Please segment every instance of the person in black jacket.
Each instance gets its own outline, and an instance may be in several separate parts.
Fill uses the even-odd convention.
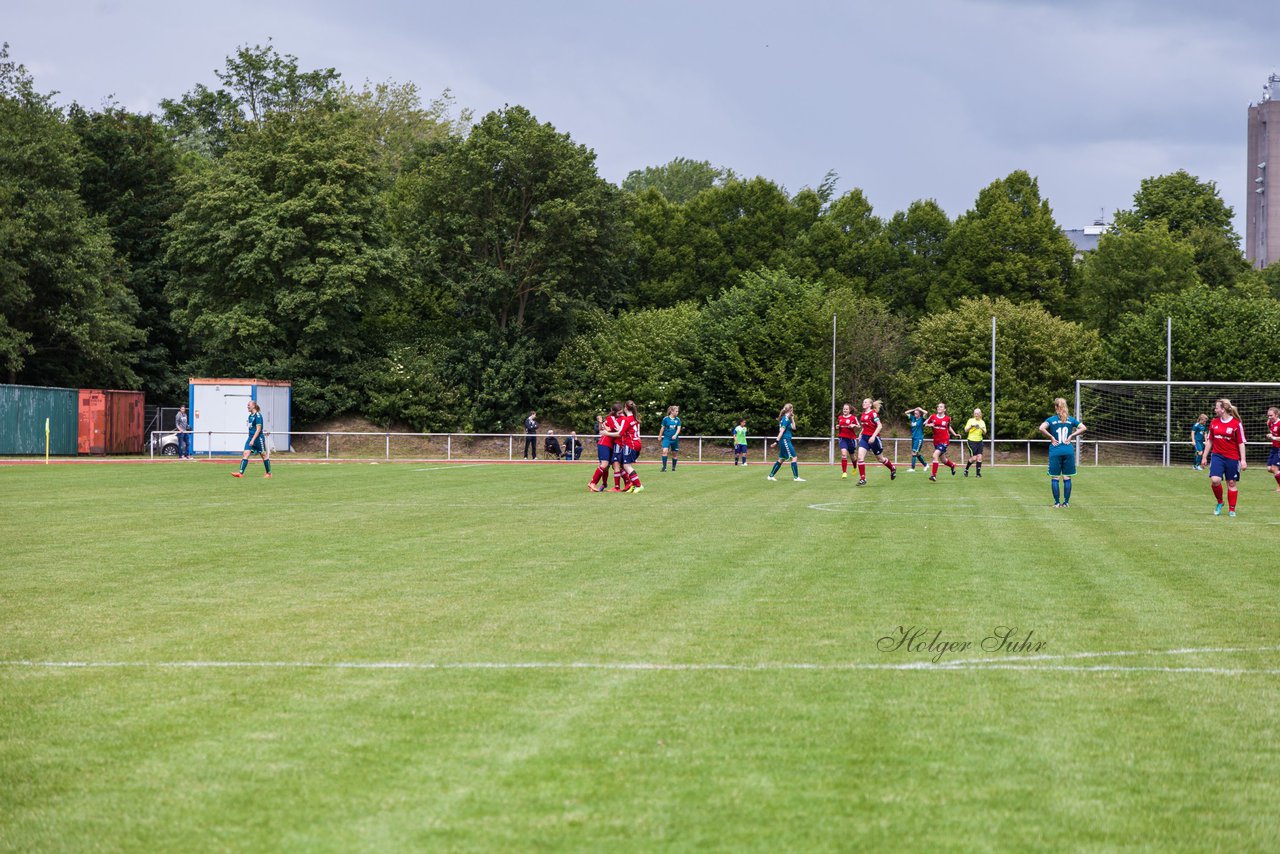
[[[526,437],[523,458],[536,460],[537,440],[538,425],[536,411],[531,411],[529,415],[524,422]]]

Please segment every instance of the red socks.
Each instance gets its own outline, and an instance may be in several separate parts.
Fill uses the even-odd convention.
[[[848,467],[848,461],[846,457],[841,459],[842,472],[847,473]],[[1277,481],[1280,482],[1280,475],[1277,476]]]
[[[934,461],[931,465],[931,475],[936,477],[938,469],[938,463]]]
[[[858,470],[860,479],[865,479],[865,464],[860,462],[857,465]]]
[[[1228,504],[1228,508],[1230,512],[1234,512],[1236,508],[1238,490],[1228,490],[1227,494]]]
[[[887,467],[891,471],[895,471],[895,465],[887,459],[883,461],[883,465]]]
[[[1211,486],[1216,499],[1219,504],[1223,503],[1223,488],[1221,483],[1212,483]]]

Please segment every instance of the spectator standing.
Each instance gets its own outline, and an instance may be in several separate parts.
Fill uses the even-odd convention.
[[[179,408],[175,421],[175,428],[177,435],[179,459],[191,459],[191,431],[187,411],[187,407],[184,405]]]
[[[523,455],[524,459],[536,459],[538,424],[536,411],[531,411],[524,423],[526,436]]]

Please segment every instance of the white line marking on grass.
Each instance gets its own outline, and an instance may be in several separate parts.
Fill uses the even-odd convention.
[[[822,512],[889,515],[918,517],[932,509],[934,505],[927,502],[915,502],[915,509],[907,511],[884,510],[882,505],[892,503],[898,499],[878,500],[871,506],[858,506],[848,502],[825,502],[808,505],[808,509]],[[975,514],[964,512],[959,517],[966,519],[1027,520],[1035,517],[1023,515],[1016,516],[985,514]],[[1227,520],[1226,524],[1266,525],[1280,525],[1280,521],[1263,521],[1253,520],[1235,521]],[[1109,516],[1094,522],[1132,521],[1136,516],[1120,517]],[[1051,505],[1032,504],[1031,510],[1044,510],[1046,516],[1056,509]],[[1201,518],[1196,521],[1214,524],[1222,524],[1221,518],[1210,522],[1210,518]],[[1090,505],[1092,510],[1109,510],[1113,508],[1106,506]],[[1190,520],[1179,518],[1177,523],[1181,524]],[[1053,514],[1055,518],[1062,516],[1062,511]],[[948,507],[954,507],[954,502],[946,502]],[[1065,514],[1076,516],[1069,509]],[[1149,517],[1144,514],[1141,518],[1145,520]],[[1207,517],[1211,514],[1203,514]]]
[[[1253,674],[1271,676],[1280,675],[1280,668],[1269,667],[1257,668],[1202,666],[1045,664],[1040,662],[1128,656],[1158,656],[1270,652],[1280,651],[1280,646],[1246,648],[1187,648],[1167,650],[1090,652],[997,659],[973,659],[944,662],[921,661],[897,663],[813,663],[791,662],[727,663],[584,662],[380,662],[254,661],[64,661],[0,660],[0,667],[60,669],[263,669],[473,671],[568,670],[589,670],[623,672],[843,672],[866,671],[962,671],[1006,670],[1050,672],[1178,673],[1236,676]]]
[[[470,463],[468,464],[455,464],[435,466],[426,468],[420,468],[414,469],[411,471],[419,472],[460,469],[463,468],[476,467],[480,465],[476,463]]]

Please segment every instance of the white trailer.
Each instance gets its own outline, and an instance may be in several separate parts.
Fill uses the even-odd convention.
[[[248,401],[256,400],[262,412],[268,448],[274,452],[290,450],[291,408],[291,383],[287,381],[227,378],[190,378],[188,406],[193,433],[192,454],[241,454],[247,436]]]

